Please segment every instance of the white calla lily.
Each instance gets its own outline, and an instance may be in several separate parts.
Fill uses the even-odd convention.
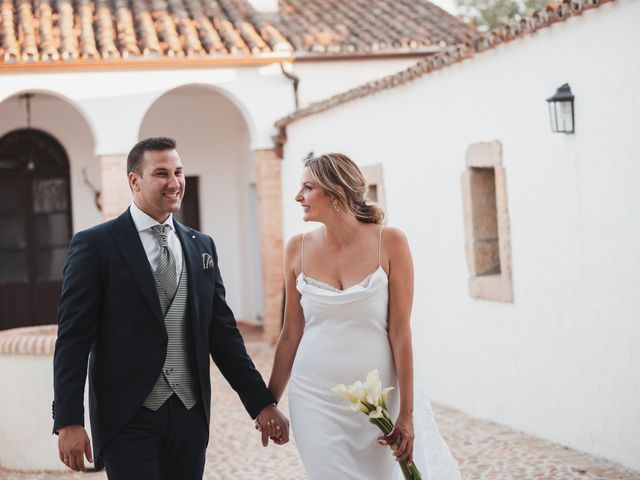
[[[338,384],[330,390],[344,398],[349,402],[351,411],[360,411],[368,417],[369,422],[377,426],[386,437],[394,431],[394,426],[389,414],[387,403],[389,392],[395,388],[393,387],[382,388],[378,369],[370,371],[367,375],[365,382],[357,381],[351,385]],[[416,465],[414,464],[409,465],[406,460],[401,460],[400,465],[405,480],[420,480],[422,477]],[[380,444],[388,444],[384,442]]]
[[[333,387],[331,391],[341,396],[349,402],[351,411],[357,411],[362,409],[362,405],[359,393],[360,393],[359,388],[354,389],[354,385],[348,386],[340,384]]]
[[[383,418],[384,416],[382,407],[379,406],[375,408],[377,409],[371,411],[368,415],[370,419]]]
[[[376,369],[368,373],[365,383],[365,387],[367,394],[367,402],[375,406],[380,405],[381,399],[382,388],[382,384],[379,378],[379,371]]]
[[[355,399],[359,402],[363,402],[366,401],[367,393],[364,384],[360,381],[356,381],[355,383],[347,387],[350,396],[354,400],[349,399],[353,403]]]
[[[348,390],[345,384],[338,384],[331,388],[331,391],[336,394],[337,394],[350,401],[349,394]]]
[[[387,405],[387,401],[389,392],[395,388],[393,387],[388,387],[384,389],[383,389],[381,393],[382,402],[381,402],[383,407],[386,409],[388,408]]]

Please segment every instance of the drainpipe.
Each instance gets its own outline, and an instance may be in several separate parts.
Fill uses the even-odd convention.
[[[298,87],[300,81],[299,77],[294,74],[287,71],[286,70],[283,63],[280,63],[281,70],[285,77],[286,77],[292,81],[293,89],[294,93],[295,109],[297,112],[299,108]]]

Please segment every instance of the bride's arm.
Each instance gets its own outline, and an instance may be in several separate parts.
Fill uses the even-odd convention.
[[[400,411],[395,425],[402,435],[402,442],[395,454],[399,459],[406,459],[410,464],[412,457],[414,432],[413,427],[413,359],[410,320],[413,300],[414,280],[413,264],[408,242],[402,231],[394,228],[387,228],[384,232],[384,250],[388,252],[389,278],[389,338],[398,379],[400,398]]]
[[[300,295],[296,288],[296,270],[300,265],[300,249],[301,235],[296,235],[288,242],[285,253],[284,269],[285,273],[285,288],[286,298],[283,327],[276,348],[272,372],[268,387],[278,402],[281,399],[289,379],[296,352],[304,331],[304,319],[300,301]]]

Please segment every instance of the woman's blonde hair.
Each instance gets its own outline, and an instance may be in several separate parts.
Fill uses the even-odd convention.
[[[368,202],[365,196],[367,187],[365,177],[357,165],[345,155],[338,153],[329,153],[307,159],[305,163],[314,178],[327,194],[336,200],[341,207],[352,212],[360,222],[367,223],[382,224],[384,217],[384,211],[378,206]]]

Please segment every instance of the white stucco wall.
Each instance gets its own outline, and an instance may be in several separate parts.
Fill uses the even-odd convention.
[[[239,319],[253,321],[261,306],[252,304],[252,289],[261,288],[258,278],[251,277],[250,262],[252,253],[249,249],[249,198],[254,169],[249,149],[249,132],[245,121],[239,110],[222,95],[201,87],[187,87],[170,92],[156,101],[149,110],[142,124],[139,137],[170,136],[177,140],[178,148],[187,176],[194,175],[199,176],[200,229],[214,238],[220,259],[223,276],[227,289],[227,300]]]
[[[69,472],[59,459],[58,452],[58,437],[52,433],[53,423],[51,412],[51,402],[54,397],[52,381],[53,359],[51,354],[12,355],[3,353],[0,357],[0,381],[5,387],[0,398],[0,430],[0,467],[13,470],[36,472],[40,470]],[[91,437],[87,407],[85,413],[85,423],[88,435]],[[88,406],[88,384],[85,388],[84,406]]]
[[[300,159],[309,151],[342,151],[363,165],[382,163],[390,224],[404,229],[411,243],[416,269],[416,294],[413,318],[417,362],[428,371],[432,399],[482,417],[640,469],[640,296],[637,291],[640,284],[640,190],[637,183],[640,176],[640,59],[634,46],[640,44],[640,1],[619,0],[441,71],[435,72],[409,85],[362,99],[289,125],[283,172],[286,238],[312,225],[302,225],[299,208],[293,200],[301,169]],[[511,305],[469,298],[460,176],[465,169],[465,151],[471,143],[497,139],[503,143],[511,225],[514,301]],[[545,99],[567,81],[576,97],[576,134],[551,134]]]
[[[293,96],[290,83],[280,72],[279,65],[261,67],[165,69],[96,71],[68,71],[5,73],[0,78],[0,101],[21,92],[44,90],[62,95],[74,102],[78,109],[84,113],[95,134],[95,153],[99,155],[120,154],[126,153],[137,140],[140,125],[148,109],[160,96],[173,89],[187,85],[207,85],[218,88],[221,93],[225,95],[243,112],[249,127],[252,148],[268,148],[272,146],[273,120],[293,110]]]
[[[94,153],[94,138],[87,121],[69,101],[46,94],[37,94],[31,101],[31,127],[42,130],[56,138],[64,147],[69,158],[70,170],[72,213],[72,226],[74,232],[81,230],[100,222],[102,218],[101,214],[94,202],[94,194],[90,187],[85,184],[83,173],[85,168],[89,180],[95,187],[100,188],[100,180],[99,165]],[[27,128],[25,102],[17,97],[12,97],[0,103],[0,137],[14,130]]]
[[[274,122],[294,109],[294,97],[291,81],[282,74],[279,63],[264,66],[112,70],[90,71],[53,71],[3,73],[0,77],[0,102],[16,94],[28,91],[45,91],[68,98],[85,117],[94,134],[95,155],[125,154],[136,141],[140,125],[149,107],[166,92],[187,85],[205,85],[217,88],[220,93],[228,97],[244,115],[250,135],[250,149],[272,148],[271,136],[275,133]],[[338,92],[365,81],[381,77],[411,63],[410,59],[369,61],[339,61],[303,62],[289,67],[300,79],[299,98],[302,105]]]
[[[408,66],[415,62],[415,58],[401,58],[397,59],[333,61],[297,62],[290,65],[290,71],[300,78],[299,97],[300,107],[304,107],[310,103],[324,99],[330,96],[360,85],[365,82],[381,78]]]

